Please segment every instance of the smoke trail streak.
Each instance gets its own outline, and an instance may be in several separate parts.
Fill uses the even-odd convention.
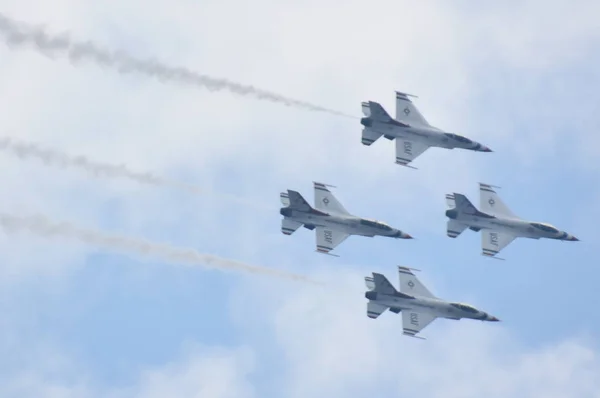
[[[138,59],[119,51],[109,51],[90,41],[82,42],[72,40],[67,33],[53,36],[46,33],[43,28],[13,20],[0,13],[0,34],[9,46],[19,46],[32,45],[49,57],[57,54],[66,55],[71,62],[75,63],[82,60],[88,60],[100,66],[116,69],[120,73],[138,73],[153,77],[165,82],[171,81],[204,88],[211,91],[226,90],[242,96],[250,95],[258,99],[281,103],[285,105],[347,117],[357,118],[346,114],[299,100],[293,99],[249,85],[245,85],[220,78],[216,78],[198,73],[183,67],[173,67],[151,59]]]
[[[143,255],[157,256],[169,261],[186,263],[192,265],[197,265],[224,270],[246,271],[252,273],[279,277],[312,284],[322,284],[302,276],[264,267],[255,266],[207,254],[199,253],[195,250],[175,247],[165,244],[155,243],[133,238],[108,234],[98,231],[80,228],[68,223],[55,223],[42,216],[19,217],[0,213],[0,227],[10,233],[17,233],[21,230],[26,230],[32,233],[46,237],[61,237],[77,239],[89,244],[103,246],[110,249],[130,251]]]
[[[19,141],[6,137],[0,139],[0,151],[4,151],[12,153],[21,159],[25,159],[29,157],[37,158],[47,165],[67,168],[74,167],[84,170],[96,177],[123,178],[134,180],[140,183],[161,186],[171,187],[195,194],[209,194],[226,198],[233,201],[262,210],[272,210],[272,207],[261,206],[253,202],[248,201],[232,195],[218,194],[203,190],[196,186],[172,180],[149,173],[136,172],[129,169],[124,165],[116,165],[98,162],[89,159],[83,156],[72,156],[66,153],[56,150],[44,148],[34,143]]]

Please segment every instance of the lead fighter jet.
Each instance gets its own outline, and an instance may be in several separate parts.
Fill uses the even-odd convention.
[[[375,319],[387,309],[396,314],[402,312],[403,328],[403,334],[408,336],[422,338],[416,335],[437,318],[443,318],[457,320],[464,318],[486,321],[498,322],[498,318],[494,317],[467,304],[450,302],[435,297],[419,280],[412,272],[410,268],[398,266],[400,286],[400,291],[396,290],[391,284],[386,277],[381,274],[373,272],[371,277],[365,277],[365,283],[369,291],[365,292],[365,297],[369,300],[367,304],[367,314],[369,318]]]
[[[384,236],[405,239],[413,239],[410,235],[392,227],[383,222],[357,217],[348,212],[329,190],[326,184],[314,182],[315,208],[311,207],[297,191],[289,190],[280,194],[280,200],[285,207],[280,209],[280,214],[284,216],[282,221],[281,230],[283,234],[292,235],[301,225],[310,230],[316,230],[316,246],[318,252],[333,255],[328,253],[345,240],[349,235],[358,235],[370,237],[377,236]]]
[[[460,135],[449,133],[430,125],[421,114],[410,99],[408,94],[396,92],[396,119],[392,118],[379,103],[371,101],[361,103],[364,116],[360,122],[364,127],[362,131],[362,144],[369,146],[382,136],[390,140],[396,140],[396,164],[416,168],[408,165],[430,147],[439,147],[449,149],[460,148],[482,152],[492,152],[488,147]]]
[[[515,215],[501,200],[491,185],[480,183],[480,207],[479,211],[463,194],[455,193],[446,195],[447,206],[451,208],[445,212],[449,219],[447,223],[447,235],[452,238],[456,238],[467,228],[477,232],[481,230],[482,234],[482,256],[493,257],[509,244],[517,237],[523,237],[535,239],[546,238],[567,241],[579,241],[576,237],[549,224],[524,220]]]

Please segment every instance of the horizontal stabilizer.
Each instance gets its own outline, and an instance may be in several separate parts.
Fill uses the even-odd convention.
[[[286,192],[281,192],[280,195],[280,200],[283,206],[287,207],[290,206],[290,202],[288,193]]]
[[[382,305],[373,301],[369,301],[367,304],[367,316],[370,318],[375,319],[385,311],[388,307],[384,305]]]
[[[288,218],[282,218],[281,232],[286,235],[290,235],[294,233],[301,225],[302,227],[302,223],[294,221]]]
[[[362,112],[365,117],[369,117],[371,116],[371,112],[370,107],[368,102],[361,102]]]
[[[452,238],[455,238],[459,236],[467,227],[467,225],[459,223],[456,220],[450,219],[447,221],[447,235]]]
[[[364,128],[362,131],[362,139],[361,141],[363,145],[369,146],[382,136],[382,133],[373,130],[369,128]]]
[[[455,199],[453,194],[446,194],[446,203],[448,207],[448,208],[452,209],[456,207]]]

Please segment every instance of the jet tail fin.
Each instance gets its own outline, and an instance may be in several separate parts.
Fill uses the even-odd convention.
[[[471,202],[467,197],[462,194],[458,193],[454,193],[452,196],[454,197],[455,208],[462,213],[468,214],[472,214],[474,215],[480,213],[477,209]]]
[[[312,208],[299,192],[287,189],[287,197],[288,207],[295,209],[300,211],[307,212],[312,210]],[[281,202],[285,204],[283,194],[281,194]]]
[[[372,284],[373,288],[372,290],[379,293],[390,295],[394,295],[398,293],[398,292],[385,276],[381,274],[373,272]],[[370,284],[366,285],[369,286]]]

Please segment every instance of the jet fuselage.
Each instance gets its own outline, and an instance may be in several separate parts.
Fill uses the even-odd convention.
[[[469,305],[457,303],[452,303],[435,298],[414,296],[398,292],[394,295],[383,294],[372,290],[365,293],[365,297],[372,301],[389,307],[395,309],[406,310],[410,310],[422,313],[426,313],[438,317],[457,320],[465,318],[487,321],[497,321],[498,319]]]
[[[564,231],[561,231],[544,223],[532,222],[519,219],[505,218],[501,218],[477,211],[477,214],[468,214],[454,209],[446,210],[446,216],[473,229],[487,229],[512,235],[516,237],[523,237],[535,239],[544,238],[563,240],[575,240],[576,238]]]
[[[327,213],[314,209],[310,212],[301,211],[288,207],[280,208],[280,214],[292,220],[303,224],[308,228],[319,226],[334,229],[352,235],[358,235],[370,237],[379,236],[384,236],[396,238],[407,238],[411,236],[402,232],[383,223],[369,220],[354,216],[331,213]]]
[[[389,139],[399,138],[408,140],[424,142],[429,146],[450,149],[459,148],[483,152],[492,152],[489,148],[479,143],[462,136],[445,132],[433,127],[415,126],[407,126],[394,120],[384,122],[369,118],[363,118],[360,123],[367,128],[380,133],[385,137]]]

